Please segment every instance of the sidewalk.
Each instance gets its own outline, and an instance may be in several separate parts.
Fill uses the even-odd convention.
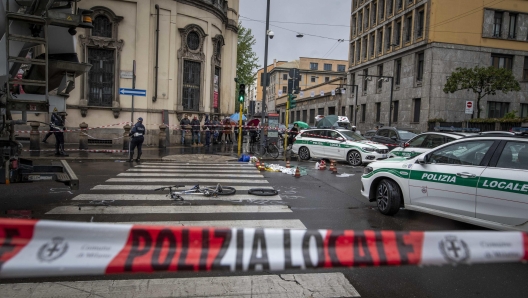
[[[159,161],[168,160],[189,161],[189,155],[196,155],[196,159],[203,160],[203,159],[220,161],[234,161],[238,160],[238,152],[236,144],[225,144],[213,145],[209,147],[192,147],[189,145],[184,145],[179,144],[162,149],[152,146],[143,146],[143,152],[141,158],[142,161]],[[39,156],[31,156],[29,151],[23,151],[22,157],[36,161],[41,160],[57,160],[62,159],[76,161],[102,161],[123,162],[128,159],[128,153],[122,152],[109,152],[113,150],[122,151],[122,145],[94,145],[89,147],[89,151],[78,151],[78,144],[70,143],[65,143],[66,151],[69,157],[54,157],[55,147],[54,141],[46,143],[40,143],[40,147],[41,151]],[[29,150],[29,142],[23,141],[23,150]],[[137,148],[134,156],[137,157]],[[97,150],[102,152],[93,152]],[[212,156],[207,159],[206,156]]]

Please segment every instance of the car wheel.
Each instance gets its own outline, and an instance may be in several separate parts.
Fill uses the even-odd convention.
[[[301,147],[298,154],[301,159],[304,160],[309,160],[310,158],[310,152],[308,148],[306,147]]]
[[[384,179],[377,185],[376,192],[376,200],[378,209],[382,214],[387,215],[392,215],[396,214],[399,210],[402,196],[399,188],[395,182],[391,180]]]
[[[361,154],[357,151],[355,150],[351,150],[347,155],[347,160],[350,165],[355,166],[359,166],[363,163],[362,160]]]

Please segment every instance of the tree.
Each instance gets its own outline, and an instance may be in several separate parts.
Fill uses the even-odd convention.
[[[488,67],[481,67],[477,66],[474,68],[457,68],[448,79],[443,90],[446,93],[454,93],[460,90],[471,90],[476,94],[477,100],[477,118],[480,118],[480,111],[481,113],[480,103],[481,99],[488,95],[496,95],[497,91],[501,91],[505,94],[514,91],[520,91],[520,85],[513,75],[512,71],[504,68],[496,68],[492,66]]]
[[[243,83],[247,86],[251,85],[254,81],[256,74],[255,70],[260,66],[257,63],[258,59],[257,55],[253,50],[253,46],[257,43],[252,33],[251,29],[243,27],[242,23],[239,23],[238,37],[237,54],[237,72],[238,84]],[[238,100],[236,102],[236,112],[239,109]],[[236,89],[238,93],[238,88],[236,88]],[[237,96],[233,97],[237,99]]]

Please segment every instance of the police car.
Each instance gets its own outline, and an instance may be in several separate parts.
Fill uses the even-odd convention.
[[[475,135],[477,134],[472,133],[460,133],[438,132],[429,132],[418,135],[407,142],[402,142],[399,147],[397,147],[389,152],[389,158],[396,157],[414,157],[419,155],[439,146],[459,139],[465,137]]]
[[[362,194],[371,201],[376,201],[378,209],[383,215],[395,215],[401,207],[411,210],[424,212],[489,228],[501,230],[513,230],[528,231],[528,138],[524,136],[503,136],[499,137],[475,136],[460,139],[443,145],[413,158],[397,157],[373,163],[365,168],[362,178]]]
[[[368,140],[357,134],[347,129],[312,129],[302,131],[296,138],[291,149],[298,154],[301,159],[308,160],[311,158],[325,158],[339,160],[344,160],[355,166],[379,160],[386,159],[388,155],[388,147]]]

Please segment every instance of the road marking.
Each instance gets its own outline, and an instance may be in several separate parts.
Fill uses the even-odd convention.
[[[331,273],[290,274],[239,276],[151,279],[100,280],[67,282],[22,283],[0,284],[0,291],[3,297],[55,297],[59,298],[82,297],[143,297],[147,298],[154,297],[251,297],[257,298],[270,297],[360,297],[359,294],[342,273]]]
[[[166,172],[189,173],[195,173],[199,172],[210,173],[250,173],[256,174],[261,172],[257,170],[235,169],[237,170],[227,169],[218,169],[220,170],[204,169],[170,169],[155,167],[151,169],[149,168],[140,168],[142,169],[135,168],[129,169],[126,171],[133,172]]]
[[[138,165],[133,168],[146,168],[167,169],[218,169],[232,169],[236,169],[244,170],[257,169],[254,167],[231,166],[218,166],[210,165],[212,166],[204,165]]]
[[[119,190],[142,191],[152,191],[157,188],[167,187],[171,185],[97,185],[90,189],[93,190]],[[270,186],[238,186],[224,185],[234,187],[238,191],[246,191],[253,188],[257,188],[274,189]],[[182,188],[187,189],[191,188],[195,185],[186,185]],[[205,183],[211,186],[215,186],[217,184],[213,184]],[[202,186],[208,186],[204,185],[200,184]]]
[[[185,226],[216,227],[239,228],[267,228],[290,229],[306,229],[305,225],[298,219],[285,219],[281,220],[229,220],[207,221],[155,221],[133,222],[116,222],[116,224],[129,224],[146,225],[179,226]]]
[[[189,214],[202,213],[206,214],[215,213],[273,213],[292,212],[288,206],[279,206],[275,205],[269,206],[252,206],[254,205],[238,206],[207,205],[203,206],[85,206],[81,207],[75,206],[58,206],[45,214]]]
[[[141,164],[144,165],[161,165],[168,166],[166,165],[181,166],[197,166],[201,167],[208,166],[217,166],[236,167],[253,167],[254,169],[254,165],[246,163],[242,164],[228,163],[183,163],[163,162],[164,163],[156,162],[145,162]]]
[[[208,173],[121,173],[116,176],[129,177],[184,177],[182,178],[191,177],[210,177],[215,176],[213,177],[240,178],[264,178],[264,176],[260,174],[239,174],[229,173],[225,174],[215,173],[216,174]]]
[[[77,201],[83,200],[90,201],[94,200],[135,201],[139,201],[143,200],[148,201],[175,201],[166,196],[168,191],[165,191],[165,194],[81,194],[73,198],[72,200]],[[246,194],[234,195],[211,197],[207,197],[201,194],[183,194],[182,197],[187,201],[198,201],[202,200],[221,201],[234,201],[259,200],[263,199],[273,201],[278,201],[282,199],[279,195],[273,196],[260,197],[253,195]]]
[[[208,179],[196,178],[136,178],[110,178],[105,182],[119,182],[123,183],[124,182],[129,183],[127,182],[134,183],[158,183],[162,182],[171,183],[228,183],[242,183],[265,184],[270,183],[266,180],[254,180],[232,179],[217,179],[213,177]]]

